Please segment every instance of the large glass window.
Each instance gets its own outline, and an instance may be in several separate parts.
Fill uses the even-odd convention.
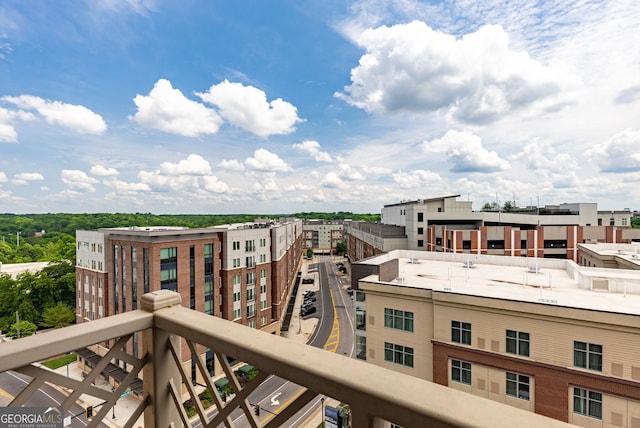
[[[574,341],[574,366],[577,367],[598,371],[602,371],[602,345],[592,344],[584,342]]]
[[[391,343],[385,342],[385,361],[391,362],[402,365],[408,367],[413,367],[413,348],[395,344]]]
[[[366,330],[366,312],[364,309],[360,308],[356,308],[356,329],[359,330]]]
[[[471,345],[471,324],[466,322],[452,321],[451,324],[452,327],[451,332],[451,337],[452,342],[464,344]]]
[[[451,360],[451,378],[453,381],[469,385],[471,385],[471,365],[470,363],[458,360]]]
[[[511,396],[526,400],[529,400],[530,394],[530,380],[529,376],[519,374],[515,373],[507,372],[506,375],[506,394]]]
[[[602,393],[592,391],[585,389],[574,387],[573,411],[576,413],[591,417],[598,419],[602,419]]]
[[[520,332],[512,330],[506,330],[506,352],[509,353],[529,357],[530,355],[530,340],[529,333]]]
[[[408,312],[389,308],[385,308],[384,313],[385,317],[384,318],[385,327],[397,329],[406,331],[413,332],[414,321],[413,316],[413,312]]]
[[[356,335],[356,358],[363,360],[366,360],[366,336],[362,336]]]
[[[177,291],[177,247],[172,247],[168,248],[164,248],[160,249],[160,264],[161,288],[170,290]]]

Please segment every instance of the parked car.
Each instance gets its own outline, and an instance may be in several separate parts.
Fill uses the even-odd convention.
[[[311,290],[306,290],[308,291],[305,291],[303,295],[305,298],[308,297],[313,297],[315,296],[315,292]]]
[[[303,284],[312,284],[314,283],[314,279],[312,278],[304,278],[302,281]]]
[[[348,287],[346,291],[347,291],[348,295],[351,295],[349,296],[353,295],[353,291],[352,287]]]
[[[317,310],[315,306],[309,306],[309,307],[301,309],[301,315],[304,316],[306,316],[315,313]]]

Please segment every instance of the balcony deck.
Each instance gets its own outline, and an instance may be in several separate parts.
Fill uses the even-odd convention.
[[[143,295],[141,302],[142,309],[17,340],[0,345],[0,373],[9,370],[22,373],[33,379],[9,405],[21,407],[45,382],[63,387],[70,392],[62,405],[66,411],[85,393],[105,400],[87,426],[94,427],[106,418],[119,397],[140,377],[144,379],[142,400],[123,427],[131,427],[143,413],[145,426],[191,426],[193,421],[188,418],[182,406],[182,398],[185,391],[196,405],[197,415],[195,419],[205,426],[234,426],[230,416],[232,411],[242,408],[250,427],[278,427],[320,394],[350,405],[352,427],[382,427],[382,421],[390,421],[404,427],[466,427],[507,428],[517,424],[522,427],[566,427],[571,425],[353,359],[272,335],[182,307],[178,293],[163,290]],[[217,394],[213,394],[217,412],[213,415],[201,406],[189,374],[184,371],[181,359],[181,338],[185,339],[192,356],[197,355],[196,344],[214,350],[236,395],[225,403]],[[117,342],[81,382],[33,365],[38,361],[113,339]],[[255,416],[248,397],[271,373],[306,388],[278,414],[261,420]],[[106,391],[93,385],[101,371],[115,359],[127,362],[131,370],[114,391]],[[244,386],[240,385],[227,361],[227,355],[260,369],[260,374]],[[123,345],[132,338],[134,332],[141,332],[145,350],[139,359],[122,352]],[[197,357],[197,369],[202,374],[208,374],[204,362]],[[216,391],[211,378],[203,375],[207,388]]]

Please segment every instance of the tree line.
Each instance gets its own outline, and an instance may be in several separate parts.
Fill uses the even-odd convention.
[[[148,213],[52,214],[0,214],[0,263],[19,263],[41,261],[75,260],[75,230],[92,230],[101,228],[143,226],[181,226],[191,228],[199,228],[234,223],[252,222],[257,218],[268,218],[293,217],[305,219],[340,220],[349,219],[365,221],[380,221],[380,214],[358,214],[340,211],[331,213],[315,212],[305,212],[279,215],[241,214],[217,215],[159,215]]]

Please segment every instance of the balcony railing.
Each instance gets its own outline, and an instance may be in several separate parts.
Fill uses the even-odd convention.
[[[511,427],[515,425],[535,427],[565,427],[569,425],[539,415],[468,394],[413,377],[256,330],[182,307],[178,293],[162,290],[142,296],[141,309],[0,344],[0,372],[10,370],[28,375],[32,381],[11,401],[10,406],[23,406],[32,394],[45,383],[59,385],[69,393],[62,405],[66,412],[84,393],[105,400],[87,426],[94,427],[105,419],[118,399],[139,377],[143,378],[143,394],[140,403],[123,426],[130,428],[143,413],[145,426],[150,427],[192,425],[181,403],[188,397],[196,406],[196,418],[206,426],[234,426],[230,415],[233,410],[242,409],[251,427],[279,427],[320,394],[350,405],[353,428],[381,426],[381,421],[386,420],[405,427]],[[180,338],[184,339],[192,356],[198,356],[197,344],[214,350],[235,395],[225,402],[215,393],[213,398],[217,413],[204,409],[198,398],[189,373],[184,372]],[[303,387],[303,391],[279,413],[261,421],[255,415],[248,397],[270,374],[279,376]],[[83,380],[76,380],[36,366],[34,362],[114,339],[115,345],[98,361]],[[127,363],[129,372],[112,392],[99,388],[94,383],[107,366],[116,359]],[[226,357],[233,357],[260,369],[258,376],[241,387]],[[123,345],[132,338],[134,332],[142,332],[144,351],[139,359],[123,351]],[[208,389],[215,392],[215,386],[202,359],[197,357],[196,366]]]

